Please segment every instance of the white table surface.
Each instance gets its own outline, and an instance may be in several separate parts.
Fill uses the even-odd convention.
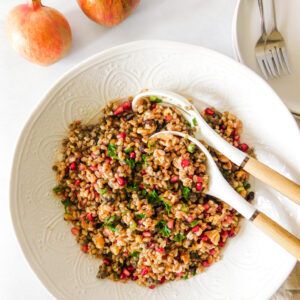
[[[9,176],[13,155],[13,151],[19,134],[30,113],[50,86],[64,73],[79,62],[103,50],[119,44],[141,39],[165,39],[191,43],[214,49],[229,56],[234,57],[231,41],[231,22],[237,0],[142,0],[136,11],[122,24],[113,28],[102,27],[90,21],[80,10],[75,0],[70,1],[52,0],[44,0],[43,5],[50,5],[63,13],[68,20],[72,29],[73,37],[73,42],[70,53],[64,59],[49,67],[41,67],[25,61],[12,51],[6,40],[4,31],[5,17],[10,9],[22,1],[13,0],[7,1],[3,0],[0,4],[0,87],[1,94],[0,107],[0,164],[1,168],[0,179],[0,187],[2,191],[0,224],[1,232],[0,261],[0,299],[32,299],[54,299],[43,286],[28,265],[22,253],[15,237],[11,222],[9,208]]]

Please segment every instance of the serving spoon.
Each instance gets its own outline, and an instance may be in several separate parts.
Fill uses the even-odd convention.
[[[195,136],[203,140],[229,158],[232,162],[241,167],[249,173],[263,182],[289,198],[299,205],[300,203],[300,186],[276,171],[255,159],[249,156],[244,152],[231,145],[226,141],[211,128],[199,113],[195,106],[182,96],[172,92],[159,90],[151,90],[149,91],[143,92],[135,96],[132,102],[132,106],[133,110],[137,110],[139,104],[142,104],[139,100],[145,97],[155,96],[162,100],[163,103],[172,106],[176,106],[183,114],[186,119],[192,126],[196,128]]]
[[[208,189],[205,193],[222,200],[235,209],[244,217],[262,231],[296,258],[300,262],[300,240],[263,213],[250,204],[235,191],[224,178],[206,147],[195,138],[183,133],[175,131],[162,131],[152,135],[151,138],[157,137],[162,139],[167,137],[178,136],[186,138],[200,148],[207,158],[207,171],[209,176]]]

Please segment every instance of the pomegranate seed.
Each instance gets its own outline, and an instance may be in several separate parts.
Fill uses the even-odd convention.
[[[105,162],[108,164],[110,164],[112,159],[110,157],[106,157],[108,158],[105,158]]]
[[[185,159],[183,161],[182,159],[181,165],[184,169],[186,167],[189,166],[190,163],[189,160]]]
[[[239,135],[234,135],[234,141],[239,141],[240,137]]]
[[[246,152],[248,150],[249,146],[246,144],[244,143],[240,145],[240,149],[244,152]]]
[[[136,281],[138,278],[138,276],[133,276],[131,279],[134,281]]]
[[[130,256],[129,255],[129,252],[127,251],[125,252],[123,252],[123,256],[126,257]]]
[[[224,239],[228,237],[228,231],[222,231],[221,234],[222,238]]]
[[[141,173],[143,175],[147,174],[146,173],[146,170],[142,170]]]
[[[238,148],[239,147],[239,143],[236,141],[233,142],[234,147]]]
[[[164,248],[160,247],[156,249],[156,251],[161,253],[164,252]]]
[[[106,226],[103,231],[106,236],[110,236],[110,231]]]
[[[122,270],[123,274],[125,274],[127,277],[131,275],[129,271],[125,268],[123,268],[123,272]]]
[[[155,249],[155,243],[153,241],[149,246],[149,248],[154,249]]]
[[[212,256],[213,255],[216,253],[216,250],[214,249],[210,249],[209,252]]]
[[[149,286],[150,289],[153,289],[157,286],[154,285]]]
[[[124,110],[123,106],[119,106],[114,112],[114,115],[118,115],[122,114]]]
[[[127,278],[127,276],[123,273],[120,274],[120,279],[123,280]]]
[[[165,277],[164,277],[160,279],[159,282],[161,284],[163,284],[165,281]]]
[[[143,225],[143,220],[141,219],[137,221],[139,225]]]
[[[177,272],[179,273],[175,273],[178,277],[182,276],[184,272]]]
[[[89,252],[88,251],[88,244],[84,244],[86,245],[83,245],[82,251],[85,253]]]
[[[203,178],[199,176],[197,176],[197,181],[198,183],[202,183],[203,182]]]
[[[144,267],[141,271],[141,275],[143,276],[147,274],[149,271],[147,267]]]
[[[201,239],[203,242],[207,242],[208,241],[208,237],[205,235],[203,235]]]
[[[211,109],[210,108],[206,108],[205,110],[205,114],[210,115],[214,115],[215,112]]]
[[[168,122],[169,122],[173,119],[172,116],[168,116],[164,119]]]
[[[75,170],[77,166],[75,162],[72,162],[70,165],[70,170]]]
[[[145,231],[142,233],[144,237],[151,237],[151,233],[149,231]]]
[[[236,235],[236,234],[233,228],[231,228],[229,232],[229,236],[232,237]]]
[[[142,191],[143,190],[145,189],[143,185],[141,184],[140,183],[139,187]]]
[[[99,194],[96,192],[94,192],[95,198],[99,198]]]
[[[128,269],[130,273],[131,271],[131,273],[135,271],[135,268],[133,266],[129,266]]]
[[[112,263],[111,262],[109,259],[105,258],[103,261],[104,264],[108,266]]]
[[[131,157],[129,158],[135,159],[136,157],[136,153],[134,152],[130,152],[129,156]]]
[[[187,222],[190,223],[195,219],[191,216],[190,215],[187,219]]]
[[[116,136],[121,139],[125,139],[126,137],[126,133],[125,132],[121,132]]]
[[[155,185],[152,185],[151,188],[151,190],[154,190],[155,189]]]
[[[199,231],[200,228],[199,225],[197,225],[191,229],[192,232],[196,232]]]
[[[120,186],[124,186],[126,184],[126,180],[122,177],[119,177],[118,176],[117,181]]]
[[[173,229],[174,225],[174,220],[168,220],[167,225],[167,226],[171,231]]]
[[[62,198],[62,200],[66,200],[68,197],[65,195],[63,195]]]
[[[203,206],[205,211],[207,211],[210,207],[208,203],[205,203]]]
[[[166,254],[162,256],[162,259],[167,259],[168,255]]]
[[[99,171],[98,166],[91,166],[90,168],[91,170],[97,172],[95,171]]]
[[[151,106],[151,108],[152,110],[156,108],[156,103],[152,103]]]
[[[174,183],[178,181],[179,180],[179,176],[175,175],[173,175],[170,180],[171,183]]]
[[[86,218],[90,221],[93,221],[93,218],[92,213],[88,213],[90,214],[87,214]]]
[[[189,180],[190,179],[193,179],[193,175],[188,175]]]
[[[79,235],[79,229],[75,227],[74,226],[71,230],[72,234],[76,236]]]
[[[203,266],[205,267],[209,267],[210,266],[210,262],[209,264],[208,260],[204,260],[202,263]]]
[[[217,211],[222,211],[222,207],[223,206],[219,205],[218,204]]]
[[[80,186],[80,180],[76,180],[74,183],[74,185],[78,186],[79,184]]]
[[[127,101],[125,102],[124,102],[122,106],[123,108],[123,110],[127,110],[131,109],[132,105],[131,102]]]
[[[202,189],[202,183],[198,182],[196,184],[196,189],[197,191],[201,191]]]
[[[222,247],[224,247],[225,243],[221,240],[219,242],[219,246]]]
[[[232,130],[230,135],[233,137],[235,136],[235,129]]]

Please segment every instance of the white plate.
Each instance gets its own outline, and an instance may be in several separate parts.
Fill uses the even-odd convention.
[[[300,6],[300,0],[275,0],[278,27],[285,40],[288,53],[289,61],[292,71],[290,75],[281,77],[280,79],[269,80],[268,82],[286,104],[290,110],[300,116],[300,55],[299,57],[300,49],[299,18]],[[249,67],[261,76],[263,76],[256,61],[254,49],[256,43],[261,34],[260,20],[257,0],[239,0],[237,6],[233,22],[233,29],[232,27],[234,49],[238,60]],[[270,0],[264,0],[264,8],[267,31],[270,32],[273,24],[271,10],[272,9]]]
[[[238,236],[230,241],[224,252],[224,258],[204,273],[189,280],[167,284],[153,290],[137,286],[135,283],[125,284],[95,279],[99,262],[82,253],[70,232],[70,227],[62,218],[63,207],[52,194],[51,189],[55,184],[54,175],[51,169],[57,150],[70,122],[76,119],[87,120],[99,106],[112,99],[135,94],[143,88],[162,88],[172,90],[213,105],[221,110],[229,110],[239,116],[244,122],[244,133],[242,138],[256,147],[259,159],[287,175],[299,178],[300,162],[299,152],[300,138],[297,126],[291,115],[275,93],[266,83],[247,68],[229,58],[207,49],[190,45],[164,41],[139,41],[110,49],[90,58],[64,75],[46,94],[26,124],[17,145],[11,177],[11,212],[16,234],[26,258],[37,275],[52,294],[59,299],[146,299],[192,299],[265,299],[272,295],[287,277],[295,264],[295,259],[257,230],[252,224],[244,223]],[[296,216],[300,214],[300,208],[258,182],[256,182],[256,205],[287,228],[295,231],[298,226]]]

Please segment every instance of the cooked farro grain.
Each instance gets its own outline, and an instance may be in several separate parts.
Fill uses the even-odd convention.
[[[98,123],[93,125],[86,125],[78,121],[71,123],[67,138],[63,139],[60,158],[53,167],[59,184],[52,190],[60,197],[65,208],[64,219],[74,224],[71,231],[76,237],[82,251],[103,259],[97,277],[124,281],[133,280],[140,284],[151,288],[168,281],[191,278],[220,259],[220,251],[228,239],[236,235],[239,229],[239,214],[226,203],[205,194],[209,178],[206,172],[205,155],[188,140],[177,137],[168,140],[150,139],[151,135],[161,130],[175,130],[194,135],[189,124],[175,108],[163,106],[158,98],[153,96],[144,99],[136,114],[131,109],[131,99],[122,103],[111,103],[107,104]],[[230,113],[221,113],[212,108],[208,108],[201,114],[211,127],[230,143],[251,155],[253,151],[247,144],[239,142],[243,123]],[[207,146],[226,179],[246,200],[252,200],[254,195],[248,182],[249,175],[217,151]]]

